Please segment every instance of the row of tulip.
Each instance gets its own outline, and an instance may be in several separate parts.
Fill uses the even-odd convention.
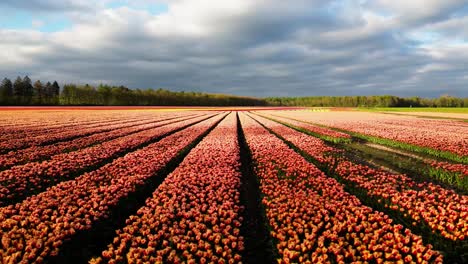
[[[447,162],[430,160],[432,161],[426,161],[429,166],[428,170],[430,176],[438,180],[459,188],[463,190],[468,191],[468,165],[462,164],[455,164]]]
[[[177,168],[171,173],[146,202],[145,206],[139,209],[137,214],[127,219],[127,226],[118,231],[113,241],[99,258],[93,259],[90,263],[138,263],[142,262],[151,263],[240,263],[244,243],[240,231],[242,219],[240,215],[240,152],[237,135],[236,114],[232,112],[194,148]]]
[[[366,141],[382,145],[397,149],[401,149],[415,153],[427,154],[434,157],[441,159],[448,160],[452,162],[460,163],[464,164],[468,164],[468,155],[464,154],[456,153],[459,150],[454,146],[449,148],[453,150],[442,149],[426,146],[421,146],[426,143],[422,143],[436,139],[424,140],[426,139],[420,139],[421,144],[414,143],[410,143],[399,141],[392,139],[373,136],[357,133],[351,132],[356,137],[362,139]],[[447,142],[441,139],[441,143],[437,143],[437,145],[443,145]],[[461,148],[465,148],[465,146],[461,146]]]
[[[39,192],[59,182],[71,179],[86,171],[91,170],[103,163],[115,158],[125,153],[152,142],[170,133],[208,118],[206,115],[192,119],[175,121],[171,120],[163,122],[160,126],[115,139],[73,152],[58,154],[45,161],[28,163],[24,165],[12,167],[11,169],[0,172],[0,206],[4,206],[21,200],[28,196]]]
[[[309,133],[313,134],[313,135],[326,140],[336,142],[349,142],[351,138],[349,134],[341,132],[324,127],[316,125],[309,123],[302,122],[291,118],[286,118],[266,112],[265,112],[260,114],[260,115],[265,117],[287,125],[297,127],[301,129],[305,129]]]
[[[43,125],[37,125],[25,130],[21,130],[17,129],[8,132],[4,132],[0,137],[0,144],[3,146],[7,146],[4,150],[0,151],[3,153],[9,151],[16,151],[17,149],[24,148],[31,146],[43,144],[47,144],[47,140],[45,143],[40,142],[40,138],[44,138],[44,135],[51,135],[63,132],[68,132],[74,129],[76,130],[81,129],[92,129],[98,128],[104,126],[124,124],[126,122],[139,121],[142,119],[131,119],[119,120],[115,120],[101,120],[101,122],[96,122],[92,124],[82,124],[76,123],[73,125],[63,127],[55,128],[48,128],[47,124]],[[38,140],[38,144],[34,144],[34,140]],[[11,147],[6,145],[10,144],[9,143],[13,144]],[[22,144],[21,141],[26,141]]]
[[[49,144],[60,141],[64,141],[79,137],[85,136],[97,133],[109,131],[122,125],[125,125],[130,122],[147,121],[153,121],[172,117],[188,115],[186,112],[180,112],[176,113],[172,112],[150,113],[143,113],[139,115],[123,113],[113,113],[113,116],[109,116],[109,113],[103,114],[103,118],[107,116],[107,119],[103,119],[92,122],[80,121],[64,126],[50,129],[47,123],[34,126],[32,128],[39,127],[39,129],[29,129],[22,131],[17,131],[15,130],[9,133],[3,133],[6,138],[3,138],[0,142],[0,146],[3,146],[0,152],[14,151],[31,146],[36,146]],[[79,119],[82,120],[83,116]]]
[[[4,135],[8,133],[18,133],[32,131],[58,129],[78,125],[96,124],[105,121],[118,120],[124,118],[137,118],[142,116],[138,114],[130,112],[118,115],[114,112],[106,111],[92,112],[88,111],[84,112],[76,111],[25,111],[3,111],[0,120],[2,127],[0,127],[0,132]]]
[[[386,215],[361,204],[357,198],[344,191],[344,187],[334,179],[327,176],[280,140],[248,116],[241,114],[240,120],[255,164],[255,171],[260,181],[260,187],[264,197],[262,201],[266,209],[266,213],[280,258],[277,263],[382,263],[387,262],[442,263],[443,258],[441,254],[422,242],[422,238],[414,234],[400,225],[393,224],[391,219]],[[308,143],[315,139],[302,138]]]
[[[88,232],[101,221],[106,221],[113,217],[112,213],[116,210],[120,202],[133,193],[147,185],[148,181],[155,177],[163,177],[159,173],[183,150],[200,137],[221,120],[226,115],[218,115],[166,137],[159,141],[137,151],[130,153],[95,171],[84,174],[76,179],[60,183],[35,196],[30,197],[18,204],[0,208],[0,231],[2,235],[0,251],[0,263],[44,263],[66,249],[67,241],[73,241],[78,233],[82,234]]]
[[[19,149],[50,144],[57,142],[71,140],[75,138],[82,137],[98,133],[109,131],[126,124],[133,120],[121,120],[117,121],[103,122],[84,127],[78,126],[55,130],[52,132],[39,131],[35,133],[31,132],[24,135],[14,134],[10,139],[0,142],[1,153],[5,153],[11,151],[15,151]],[[139,121],[146,121],[155,120],[150,118],[151,119],[135,119]]]
[[[417,152],[422,152],[464,163],[468,163],[468,126],[463,122],[451,120],[443,120],[427,119],[405,116],[396,116],[372,113],[352,112],[339,112],[315,113],[298,111],[290,112],[284,111],[276,114],[281,116],[319,124],[352,132],[356,136],[376,143],[388,145],[406,149]]]
[[[69,133],[77,130],[90,129],[94,129],[109,126],[123,124],[130,122],[148,120],[154,120],[156,116],[152,116],[142,116],[138,117],[128,116],[117,117],[115,116],[111,118],[107,115],[108,119],[102,119],[94,121],[83,121],[77,120],[61,126],[51,126],[46,122],[39,124],[34,123],[27,127],[23,128],[16,128],[6,129],[9,131],[3,131],[0,139],[0,143],[6,145],[7,143],[16,144],[11,148],[7,148],[6,150],[14,150],[14,146],[21,147],[37,144],[43,144],[48,143],[40,141],[41,137],[44,141],[45,136],[53,135],[63,133]],[[19,143],[16,141],[25,141],[23,144]]]
[[[458,173],[463,175],[466,177],[468,177],[468,165],[460,164],[455,164],[447,162],[433,161],[431,160],[429,163],[434,167],[438,169],[442,169],[456,173]]]
[[[333,168],[335,175],[363,191],[370,197],[390,210],[400,212],[413,221],[414,226],[422,223],[430,228],[433,232],[437,232],[447,239],[454,241],[464,241],[468,236],[468,196],[459,194],[432,183],[417,183],[407,176],[402,174],[394,174],[378,169],[373,169],[367,166],[354,163],[339,155],[326,155],[336,149],[324,145],[323,141],[259,116],[255,116],[258,121],[315,159],[329,168]]]
[[[426,168],[420,172],[428,176],[441,182],[443,182],[456,187],[463,190],[468,190],[468,165],[462,164],[457,164],[446,162],[437,161],[432,159],[425,158],[423,163],[427,164],[427,168]],[[267,113],[263,113],[259,115],[267,118],[298,130],[325,140],[334,142],[341,141],[338,139],[336,140],[325,137],[322,135],[317,133],[316,126],[309,123],[288,118],[284,118]]]
[[[113,130],[98,133],[83,137],[81,137],[68,141],[64,141],[49,145],[41,146],[36,146],[9,152],[5,154],[0,154],[0,170],[8,168],[13,166],[46,159],[56,154],[78,150],[89,146],[105,142],[113,139],[156,127],[167,124],[169,120],[174,121],[180,120],[181,121],[195,116],[191,115],[187,115],[180,117],[180,115],[173,116],[159,119],[131,122],[108,127]]]

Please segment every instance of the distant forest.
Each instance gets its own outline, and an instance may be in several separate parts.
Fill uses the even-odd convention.
[[[266,100],[269,105],[285,106],[297,106],[320,107],[332,106],[335,107],[468,107],[468,98],[459,98],[446,95],[436,98],[406,97],[406,98],[388,95],[384,95],[380,96],[325,96],[303,97],[278,97],[266,98]]]
[[[102,84],[98,86],[69,84],[65,84],[61,89],[57,82],[43,84],[40,80],[33,83],[29,77],[25,76],[24,78],[19,77],[13,82],[7,78],[3,79],[0,88],[0,105],[61,105],[65,106],[69,105],[110,106],[264,106],[268,103],[263,99],[219,94],[213,94],[194,92],[174,92],[163,89],[159,89],[155,90],[151,89],[144,90],[136,89],[130,89],[124,86],[111,86]]]
[[[456,107],[468,107],[468,98],[459,98],[446,95],[436,98],[428,98],[412,97],[404,98],[390,95],[376,96],[324,96],[302,97],[279,97],[261,98],[247,97],[219,94],[212,94],[196,92],[174,92],[163,89],[148,89],[144,90],[138,89],[130,89],[124,86],[111,86],[102,84],[97,86],[70,84],[66,84],[61,88],[56,81],[43,83],[39,79],[33,83],[29,76],[15,78],[14,82],[5,77],[0,85],[0,105],[87,105],[94,106],[98,105],[107,106],[283,106],[338,107]]]

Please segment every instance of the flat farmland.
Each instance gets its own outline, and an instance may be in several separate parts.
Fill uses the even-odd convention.
[[[77,107],[71,108],[49,107],[0,108],[0,263],[468,263],[468,122],[468,114],[425,116],[414,116],[407,114],[338,110],[314,111],[299,108],[143,107]]]

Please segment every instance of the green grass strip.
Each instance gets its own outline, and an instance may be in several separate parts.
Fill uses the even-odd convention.
[[[388,112],[419,112],[440,113],[463,113],[468,114],[468,107],[450,108],[443,108],[421,107],[374,107],[370,108],[362,107],[358,107],[360,108],[355,108],[360,111],[377,112],[385,111]]]
[[[306,134],[319,138],[328,142],[331,142],[336,144],[343,143],[351,143],[353,139],[347,138],[341,138],[324,135],[319,133],[310,131],[310,130],[287,123],[268,116],[260,115],[262,114],[255,113],[255,114],[263,117],[272,121],[279,123],[288,127],[299,131]],[[320,127],[331,129],[330,128],[322,126],[316,125]],[[303,122],[298,120],[297,120],[299,122]],[[311,125],[315,125],[317,124],[313,124]]]

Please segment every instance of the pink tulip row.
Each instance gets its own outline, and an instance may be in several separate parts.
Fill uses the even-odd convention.
[[[2,152],[9,151],[14,151],[23,148],[34,146],[39,146],[48,144],[53,143],[59,141],[64,141],[73,139],[79,137],[81,137],[103,132],[109,131],[123,125],[127,124],[130,120],[125,120],[123,121],[103,122],[87,126],[82,127],[78,126],[55,130],[50,133],[42,131],[27,133],[25,135],[21,136],[17,134],[13,135],[11,139],[0,142],[0,147],[2,150]],[[138,119],[138,121],[146,121],[155,120],[150,118],[151,119]]]
[[[131,119],[119,120],[107,120],[103,125],[103,120],[92,124],[76,124],[64,127],[56,128],[51,128],[47,127],[47,124],[39,125],[32,126],[31,128],[24,130],[20,130],[5,132],[0,136],[0,145],[6,148],[0,152],[11,151],[15,151],[21,148],[25,148],[29,146],[40,145],[42,144],[40,140],[44,138],[44,135],[52,135],[63,132],[68,132],[73,129],[76,131],[80,129],[95,129],[103,126],[108,126],[124,124],[126,122],[142,121],[139,119]],[[39,144],[35,144],[33,140],[37,140]],[[8,144],[13,144],[9,147]],[[43,143],[47,145],[47,142]]]
[[[290,124],[290,125],[300,127],[309,131],[320,135],[327,136],[334,138],[343,139],[350,139],[351,137],[350,135],[345,133],[333,130],[328,128],[315,125],[308,123],[301,122],[294,119],[289,118],[285,118],[280,116],[264,112],[266,113],[261,113],[261,115],[272,119],[277,120],[280,122]]]
[[[315,113],[299,111],[289,112],[284,111],[276,114],[281,116],[324,125],[376,137],[393,140],[406,143],[438,150],[451,152],[463,156],[468,156],[468,126],[459,121],[454,121],[427,119],[413,117],[395,116],[382,114],[353,112],[337,112]]]
[[[72,126],[81,125],[90,125],[99,123],[105,121],[115,121],[132,118],[133,119],[141,117],[141,115],[136,113],[126,113],[116,117],[116,112],[107,111],[105,112],[93,112],[87,111],[83,112],[63,111],[12,111],[10,112],[3,112],[0,122],[3,125],[0,128],[0,132],[4,135],[8,133],[19,133],[33,131],[59,129]]]
[[[461,184],[455,184],[460,187],[467,179],[464,178],[468,176],[468,165],[443,162],[438,161],[429,159],[425,159],[425,163],[426,163],[433,168],[437,170],[441,170],[444,175],[444,171],[453,174],[457,175],[451,175],[452,177],[456,177],[455,181],[459,181],[457,182]],[[280,122],[294,126],[298,128],[308,130],[312,132],[318,133],[315,126],[308,123],[302,122],[292,119],[288,118],[284,118],[271,114],[262,112],[261,116],[270,117],[274,120],[278,120]],[[316,139],[315,141],[321,142],[320,140]],[[434,171],[434,175],[439,173]],[[318,145],[324,145],[319,143],[318,143]],[[442,181],[446,182],[443,178]],[[334,148],[332,151],[336,151]]]
[[[427,162],[429,164],[433,167],[437,169],[442,169],[450,172],[459,173],[461,177],[468,177],[468,165],[460,164],[453,164],[453,163],[437,161],[432,160]]]
[[[43,135],[47,133],[52,133],[69,129],[73,127],[82,127],[91,128],[100,126],[104,122],[111,124],[115,122],[119,123],[125,120],[119,119],[114,117],[104,120],[99,120],[92,122],[80,122],[76,121],[61,125],[53,125],[47,122],[40,124],[31,123],[27,126],[23,127],[20,126],[16,127],[7,127],[2,124],[3,128],[0,128],[0,142],[11,140],[15,139],[19,137],[37,137]],[[138,119],[127,119],[124,121],[133,121]]]
[[[172,112],[152,113],[151,112],[138,115],[121,112],[122,113],[113,113],[113,116],[109,116],[109,113],[104,114],[102,118],[107,117],[107,118],[90,123],[81,120],[84,118],[82,117],[73,124],[55,128],[49,128],[47,122],[33,126],[29,129],[21,131],[13,131],[9,133],[4,133],[4,138],[0,142],[0,146],[4,146],[1,152],[9,151],[7,150],[15,151],[21,148],[26,148],[32,146],[37,146],[49,144],[58,141],[63,141],[75,138],[94,134],[109,131],[120,126],[124,126],[132,122],[149,122],[173,117],[184,116],[189,113],[183,112],[176,113]]]
[[[261,191],[264,195],[263,202],[271,230],[271,234],[274,239],[280,256],[278,263],[380,263],[388,262],[442,263],[442,255],[438,252],[431,249],[432,245],[424,245],[421,238],[402,226],[393,224],[391,219],[383,213],[374,211],[370,208],[362,205],[357,198],[344,191],[343,186],[332,178],[328,177],[281,141],[253,120],[242,113],[241,122],[255,165],[255,171],[259,178]]]
[[[176,121],[183,120],[194,117],[193,115],[188,115],[180,117],[180,115],[175,115],[177,116],[157,119],[133,122],[129,122],[107,127],[113,130],[98,133],[83,137],[81,137],[68,141],[64,141],[49,145],[41,146],[35,146],[28,148],[15,151],[0,155],[0,168],[7,168],[13,166],[48,158],[59,153],[73,151],[97,144],[134,133],[160,126]]]
[[[156,138],[163,136],[169,133],[207,118],[207,116],[203,116],[192,119],[173,121],[174,120],[165,121],[165,125],[160,126],[115,139],[73,152],[58,154],[43,162],[32,162],[24,165],[12,167],[11,169],[0,172],[0,206],[3,206],[12,201],[16,201],[32,193],[36,193],[58,182],[70,179],[85,168],[91,168],[101,163],[124,153],[143,144],[150,142]]]
[[[18,204],[0,208],[0,231],[2,235],[0,251],[0,263],[44,263],[50,257],[61,253],[65,241],[74,239],[74,234],[87,232],[97,223],[111,217],[110,212],[115,210],[120,201],[124,199],[146,184],[150,178],[155,177],[165,168],[167,163],[175,158],[186,147],[222,119],[226,115],[216,115],[216,116],[196,124],[164,138],[159,141],[137,151],[130,153],[95,171],[83,175],[73,180],[60,183],[37,195],[31,197]]]
[[[84,130],[88,130],[93,131],[93,129],[98,131],[107,131],[108,126],[114,126],[123,125],[129,122],[153,120],[161,117],[156,116],[138,117],[125,117],[119,118],[115,116],[111,118],[99,120],[92,122],[75,122],[68,125],[54,127],[45,122],[41,124],[32,125],[25,129],[20,128],[16,129],[11,129],[7,133],[5,130],[0,138],[0,145],[6,147],[7,150],[14,150],[17,148],[21,148],[33,145],[39,145],[48,143],[47,137],[50,136],[54,137],[58,134],[64,133],[66,134],[79,131]],[[7,145],[11,143],[11,146]]]
[[[394,125],[397,129],[411,127],[414,121],[418,124],[418,128],[425,130],[443,131],[445,133],[459,133],[460,129],[464,130],[468,129],[468,124],[466,123],[455,120],[433,119],[429,119],[413,116],[393,115],[378,113],[351,111],[339,111],[321,112],[299,111],[281,111],[272,113],[283,116],[295,118],[299,120],[309,120],[312,122],[317,121],[322,124],[326,122],[333,126],[338,126],[348,121],[356,124],[373,123],[385,125]]]
[[[462,164],[455,164],[447,162],[442,161],[426,160],[426,164],[428,165],[428,172],[430,176],[440,181],[456,187],[462,190],[468,190],[468,165]]]
[[[399,211],[413,220],[415,225],[422,221],[435,232],[439,232],[445,238],[456,241],[462,241],[468,237],[468,196],[458,194],[453,191],[431,183],[417,183],[407,176],[402,174],[393,174],[382,170],[374,169],[349,161],[343,157],[336,158],[325,155],[325,150],[330,151],[330,147],[324,145],[322,141],[305,134],[259,116],[254,116],[258,121],[296,146],[320,162],[332,166],[336,166],[335,172],[342,178],[361,189],[366,191],[368,196],[375,198],[378,202],[393,210]]]
[[[106,251],[102,252],[102,257],[93,260],[92,263],[230,263],[240,263],[243,246],[243,238],[240,234],[240,228],[242,220],[240,202],[240,155],[237,135],[236,114],[232,113],[224,120],[192,150],[184,160],[165,180],[146,202],[146,206],[139,209],[137,215],[127,218],[127,226],[117,231],[117,235]]]

